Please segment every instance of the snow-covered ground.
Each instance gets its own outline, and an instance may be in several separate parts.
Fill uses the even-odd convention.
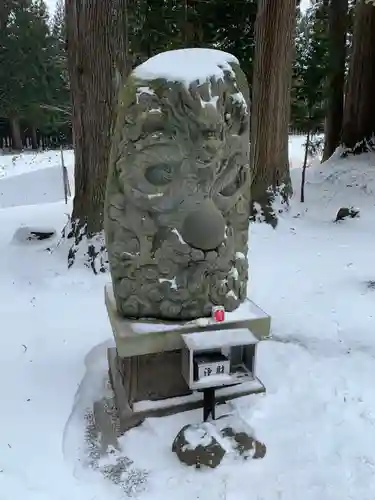
[[[359,159],[333,160],[322,166],[318,163],[308,170],[305,205],[298,202],[303,137],[293,137],[289,143],[296,196],[288,213],[282,212],[277,230],[256,223],[251,227],[249,296],[272,316],[272,340],[261,343],[259,355],[259,376],[268,389],[266,395],[247,397],[235,401],[234,407],[267,446],[267,456],[262,460],[227,460],[215,471],[191,470],[181,465],[171,451],[172,440],[183,425],[201,421],[201,411],[146,421],[141,427],[131,430],[121,441],[124,452],[133,462],[124,469],[123,488],[84,468],[82,447],[84,428],[83,412],[101,391],[106,372],[106,348],[112,336],[103,298],[103,288],[108,276],[94,276],[88,269],[75,266],[67,271],[65,247],[49,250],[51,243],[21,242],[13,236],[20,226],[52,227],[59,231],[65,223],[72,205],[64,205],[59,153],[24,154],[16,157],[0,156],[0,440],[0,500],[76,500],[116,499],[130,492],[141,499],[206,500],[373,500],[375,492],[375,400],[374,396],[375,364],[375,276],[374,259],[375,237],[375,155],[363,155]],[[351,205],[360,208],[360,217],[335,224],[333,220],[339,207]],[[64,156],[72,176],[73,153],[68,151]]]
[[[25,205],[36,205],[57,202],[63,198],[63,182],[61,160],[61,155],[60,151],[49,151],[42,154],[35,152],[29,152],[21,154],[12,154],[2,155],[0,150],[0,209]],[[70,186],[73,187],[74,183],[74,177],[73,166],[74,160],[73,151],[63,151],[64,163],[68,169]]]

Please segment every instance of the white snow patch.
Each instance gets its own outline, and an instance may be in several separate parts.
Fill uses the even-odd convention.
[[[152,194],[148,194],[147,197],[150,199],[161,197],[162,197],[164,193],[160,192],[157,193]]]
[[[174,290],[176,290],[178,289],[177,280],[176,282],[176,277],[172,278],[174,279],[165,279],[161,278],[160,277],[159,282],[162,283],[166,282],[170,284],[170,288]]]
[[[139,104],[141,96],[145,94],[148,95],[154,96],[156,95],[155,93],[150,87],[146,86],[141,86],[137,88],[136,95],[136,100],[137,104]]]
[[[196,391],[187,396],[183,396],[155,401],[145,401],[135,402],[133,406],[135,411],[145,411],[153,409],[157,409],[166,408],[175,405],[185,404],[194,401],[194,402],[203,400],[203,393]],[[250,381],[248,379],[241,387],[246,391],[258,391],[262,389],[262,387],[258,380],[254,379]],[[221,387],[217,388],[217,394],[228,397],[238,391],[238,386],[234,385]]]
[[[239,275],[238,271],[236,267],[232,267],[229,272],[228,275],[230,277],[234,279],[234,280],[238,280],[239,276]]]
[[[0,208],[16,207],[22,205],[35,205],[43,203],[50,203],[59,201],[64,199],[64,194],[62,172],[61,167],[55,166],[27,172],[17,175],[11,175],[0,178]]]
[[[200,99],[200,100],[202,107],[206,107],[209,105],[213,106],[213,107],[217,108],[217,105],[219,97],[217,96],[213,96],[215,97],[211,97],[209,101],[205,101],[202,99]]]
[[[265,218],[262,207],[261,206],[258,202],[254,202],[253,205],[256,212],[256,222],[261,222],[259,223],[265,222]]]
[[[172,82],[180,82],[188,86],[193,82],[197,81],[201,84],[207,81],[213,76],[218,80],[223,79],[225,71],[233,72],[231,64],[239,64],[238,59],[232,55],[218,50],[199,48],[193,48],[189,49],[182,49],[169,51],[161,53],[149,59],[134,70],[134,77],[147,81],[163,78]]]
[[[162,109],[160,108],[153,108],[147,111],[149,112],[147,113],[152,114],[162,114]],[[152,134],[152,137],[157,137],[161,135],[162,134]]]
[[[125,251],[121,253],[124,257],[128,257],[133,258],[140,255],[140,253],[139,252],[133,253]]]
[[[178,238],[181,244],[186,244],[185,240],[184,240],[179,231],[175,228],[172,231],[172,233],[176,234],[176,235]]]
[[[154,90],[147,86],[142,86],[137,88],[137,94],[141,95],[142,94],[146,94],[154,96],[155,94]]]
[[[245,255],[241,252],[236,252],[235,256],[236,258],[236,259],[240,260],[244,260],[246,259]]]
[[[238,104],[243,107],[246,112],[248,107],[246,101],[242,93],[240,92],[238,92],[231,95],[231,100],[232,98],[233,103]]]
[[[232,328],[227,330],[215,330],[208,332],[200,332],[185,334],[183,336],[184,341],[188,348],[194,350],[202,350],[217,349],[223,347],[248,345],[257,343],[258,341],[254,334],[248,328]]]
[[[30,227],[28,226],[22,226],[16,230],[14,234],[12,239],[12,243],[17,244],[40,244],[41,246],[45,246],[47,242],[51,242],[51,240],[55,239],[56,233],[55,229],[50,227],[44,228],[37,226]],[[51,233],[51,236],[46,240],[38,240],[35,235],[35,233]]]
[[[199,446],[205,447],[211,444],[212,438],[203,425],[196,425],[194,426],[189,426],[184,432],[184,437],[186,441],[185,449],[191,449],[191,450],[195,449]]]
[[[205,326],[211,323],[212,323],[212,318],[206,317],[202,317],[204,318],[198,318],[195,320],[194,321],[197,325],[198,326]]]
[[[233,378],[231,375],[225,374],[215,374],[207,376],[196,382],[194,382],[194,386],[198,389],[202,387],[204,388],[208,387],[212,387],[216,385],[224,385],[229,382],[233,382]]]
[[[61,152],[58,150],[53,150],[41,152],[24,152],[17,154],[2,154],[0,149],[0,178],[23,174],[53,167],[53,168],[57,167],[61,170]],[[73,178],[74,154],[72,150],[63,150],[64,162],[68,169],[70,182],[73,182]]]

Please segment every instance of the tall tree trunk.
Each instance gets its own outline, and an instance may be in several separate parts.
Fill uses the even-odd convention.
[[[276,192],[281,188],[285,201],[290,196],[291,192],[288,151],[288,135],[290,111],[290,97],[294,51],[294,34],[296,15],[296,0],[258,0],[258,10],[255,28],[255,35],[256,39],[252,94],[251,139],[251,164],[253,171],[252,196],[255,213],[261,208],[265,221],[276,225],[276,216],[272,209],[272,203]]]
[[[66,0],[65,7],[68,56],[68,65],[72,102],[72,117],[73,139],[75,154],[75,193],[71,223],[71,230],[67,236],[74,238],[68,257],[68,266],[73,265],[82,240],[89,239],[87,250],[83,245],[84,254],[92,269],[97,273],[99,261],[100,271],[104,270],[105,249],[102,234],[105,191],[110,148],[112,125],[115,118],[115,105],[117,101],[117,92],[130,68],[128,61],[128,23],[127,14],[128,0],[103,0],[90,2],[79,0]]]
[[[352,52],[350,62],[346,97],[344,107],[344,114],[342,138],[342,144],[356,153],[360,153],[366,149],[366,142],[371,139],[375,132],[375,18],[375,7],[371,4],[367,4],[362,1],[357,3],[355,10],[353,41]]]
[[[10,120],[11,131],[12,137],[12,149],[21,151],[23,148],[22,138],[20,124],[19,119],[13,116]]]
[[[306,171],[307,167],[308,155],[310,143],[310,133],[311,135],[310,129],[307,133],[306,141],[305,145],[304,160],[302,168],[301,184],[300,191],[300,202],[303,203],[305,202],[305,187]]]
[[[35,127],[36,126],[31,126],[31,130],[30,128],[31,134],[31,139],[32,149],[37,151],[38,147],[37,131]]]
[[[83,226],[88,237],[101,232],[103,225],[103,209],[108,159],[113,98],[114,70],[111,33],[113,12],[111,0],[100,0],[100,2],[82,2],[78,0],[66,0],[68,51],[68,61],[73,109],[72,117],[75,149],[75,194],[73,207],[72,222],[78,234],[82,234]]]
[[[334,152],[340,142],[343,118],[346,52],[346,39],[348,28],[348,0],[331,0],[329,7],[329,60],[328,93],[325,138],[325,143],[323,155],[323,161],[327,160]]]
[[[74,241],[68,257],[69,267],[73,263],[80,243],[86,237],[91,241],[88,248],[87,256],[91,266],[95,271],[93,262],[99,253],[103,253],[104,247],[99,237],[99,251],[94,246],[92,237],[102,233],[105,191],[110,148],[111,133],[118,87],[123,82],[124,74],[131,70],[127,64],[127,0],[103,0],[90,2],[79,0],[66,0],[66,24],[68,55],[68,64],[72,101],[72,117],[73,139],[75,154],[75,192],[71,222],[71,230],[68,236],[73,237]]]

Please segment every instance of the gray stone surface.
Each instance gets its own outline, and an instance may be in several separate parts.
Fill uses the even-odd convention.
[[[249,458],[258,459],[263,458],[266,454],[266,446],[262,443],[254,438],[252,435],[244,431],[238,431],[230,427],[225,427],[221,432],[223,437],[231,439],[233,442],[233,446],[236,452],[245,459]]]
[[[125,379],[123,371],[121,369],[121,359],[117,355],[116,348],[109,348],[107,354],[109,369],[109,379],[110,385],[113,390],[118,418],[120,433],[126,432],[126,431],[143,423],[144,417],[141,416],[134,413],[132,407],[132,402],[130,396],[130,387],[132,378]]]
[[[359,210],[352,207],[343,207],[338,210],[338,211],[336,215],[335,222],[338,222],[344,220],[349,217],[350,218],[355,218],[359,217],[360,213],[360,211]]]
[[[189,424],[180,430],[175,439],[172,446],[172,450],[177,456],[181,462],[189,466],[194,466],[197,468],[204,466],[212,468],[216,468],[221,462],[226,452],[224,448],[220,444],[207,430],[205,425]]]
[[[155,401],[192,394],[183,377],[181,369],[181,351],[177,350],[124,358],[119,358],[118,363],[118,368],[123,378],[124,384],[128,386],[129,399],[132,403],[145,400],[148,401]]]
[[[112,141],[105,209],[105,230],[113,287],[117,309],[123,317],[187,320],[211,315],[212,305],[223,305],[227,311],[233,311],[245,300],[248,276],[247,251],[250,199],[248,84],[239,65],[232,64],[232,71],[224,70],[224,80],[213,77],[203,84],[193,83],[188,86],[161,78],[150,80],[138,80],[133,72],[120,93],[117,120]]]

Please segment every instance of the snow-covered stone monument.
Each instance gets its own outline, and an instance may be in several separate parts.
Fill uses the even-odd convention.
[[[248,85],[235,57],[203,48],[162,53],[137,68],[121,91],[116,128],[114,133],[107,191],[106,231],[114,295],[119,313],[126,317],[190,320],[211,315],[212,305],[223,305],[227,311],[234,311],[246,297],[248,272],[246,257],[247,253],[250,200]]]
[[[112,281],[106,288],[106,303],[117,347],[109,350],[110,377],[115,393],[123,429],[130,427],[149,414],[160,415],[201,406],[203,397],[183,374],[182,359],[188,333],[207,335],[218,329],[228,332],[223,341],[229,351],[231,331],[252,328],[247,338],[243,330],[240,335],[244,345],[251,344],[251,351],[240,353],[241,345],[236,344],[236,361],[241,364],[247,358],[247,378],[232,380],[234,362],[222,363],[216,359],[217,373],[224,376],[218,379],[218,399],[226,399],[263,390],[263,386],[255,376],[249,359],[254,355],[254,334],[256,341],[269,334],[270,318],[247,298],[248,266],[247,257],[250,198],[249,139],[249,96],[247,82],[236,58],[220,51],[205,49],[187,49],[162,53],[148,60],[133,71],[119,95],[117,120],[113,136],[106,195],[105,229]],[[225,320],[219,324],[210,319],[214,306],[224,306],[226,313]]]

